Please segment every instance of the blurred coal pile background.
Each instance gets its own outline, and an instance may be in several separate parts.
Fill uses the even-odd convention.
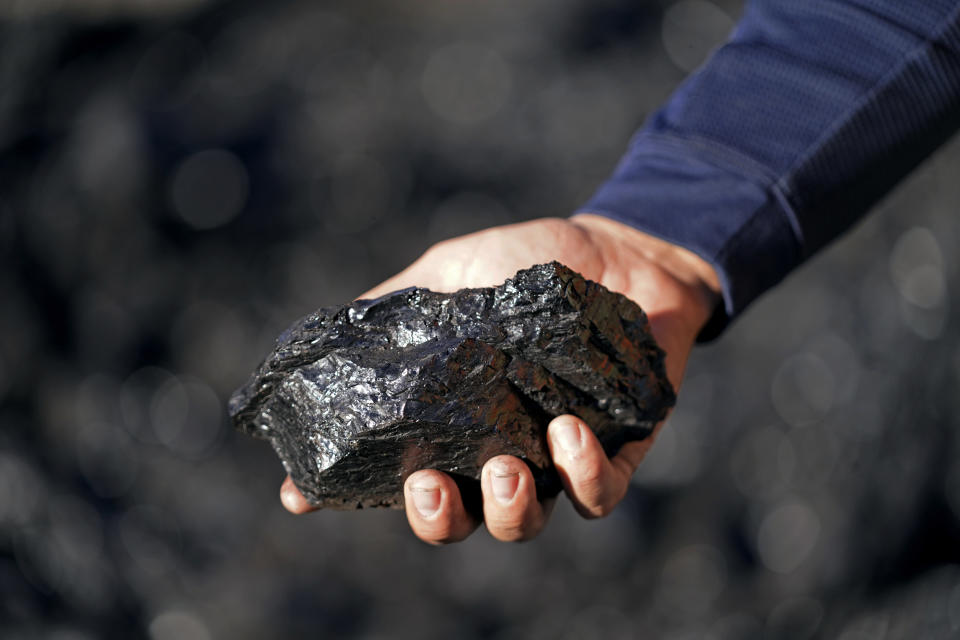
[[[434,550],[415,540],[398,512],[285,514],[276,496],[283,472],[269,445],[231,433],[223,405],[291,320],[321,305],[344,302],[406,265],[434,241],[486,226],[573,211],[611,170],[637,125],[721,42],[743,9],[739,0],[570,0],[257,3],[204,0],[1,0],[0,19],[0,633],[3,638],[480,638],[942,638],[960,634],[960,393],[960,333],[953,307],[960,298],[959,143],[950,143],[864,223],[759,303],[717,343],[696,352],[678,408],[622,506],[605,521],[583,522],[561,501],[544,536],[520,547],[497,544],[481,531],[464,544]]]

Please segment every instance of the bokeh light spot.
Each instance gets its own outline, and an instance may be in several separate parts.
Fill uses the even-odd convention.
[[[757,550],[762,563],[770,570],[777,573],[788,574],[800,567],[807,558],[817,543],[821,528],[820,518],[812,508],[799,501],[788,501],[774,508],[762,519],[757,536]]]
[[[229,222],[245,207],[248,198],[249,182],[247,171],[240,159],[231,152],[221,149],[209,149],[189,156],[177,167],[171,180],[169,196],[172,208],[183,221],[197,230],[213,229]]]
[[[33,519],[40,504],[42,479],[32,467],[11,452],[0,451],[0,529],[7,527],[25,525]]]
[[[934,340],[942,335],[947,320],[948,294],[944,258],[940,243],[932,231],[925,227],[914,227],[904,232],[898,239],[890,256],[889,267],[891,278],[901,297],[900,312],[901,319],[905,325],[921,338]]]
[[[678,0],[666,10],[662,23],[661,35],[664,47],[672,62],[684,71],[691,72],[704,62],[712,50],[723,42],[734,25],[733,20],[716,5],[705,0]]]

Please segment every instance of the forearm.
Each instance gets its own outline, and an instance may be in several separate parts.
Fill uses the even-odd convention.
[[[580,210],[617,220],[691,250],[715,268],[723,290],[725,317],[732,317],[853,222],[956,128],[960,122],[960,0],[903,3],[899,0],[863,0],[859,2],[796,2],[792,0],[757,0],[749,4],[745,16],[731,38],[700,71],[693,75],[639,133],[611,180]]]

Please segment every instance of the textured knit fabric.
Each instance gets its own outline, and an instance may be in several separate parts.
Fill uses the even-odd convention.
[[[960,0],[752,0],[731,37],[645,124],[612,176],[580,211],[604,215],[692,250],[714,266],[722,283],[724,303],[700,339],[716,336],[726,323],[813,253],[841,233],[960,126]]]

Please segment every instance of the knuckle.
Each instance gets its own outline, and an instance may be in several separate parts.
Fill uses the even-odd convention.
[[[491,535],[497,539],[503,541],[519,541],[525,539],[528,534],[527,519],[523,512],[519,512],[515,509],[502,511],[496,510],[485,514],[487,528]]]
[[[574,483],[578,494],[584,494],[583,498],[592,497],[598,497],[602,492],[606,478],[604,461],[597,456],[586,456],[579,460],[575,471],[575,476]]]
[[[520,501],[507,507],[489,505],[485,508],[484,519],[489,533],[498,540],[505,542],[520,542],[528,540],[536,536],[542,525],[542,518],[538,513],[539,508],[535,501],[531,502],[522,498]]]
[[[616,460],[622,460],[628,470],[632,473],[641,463],[653,445],[654,440],[652,437],[641,441],[628,442],[623,445],[618,453],[613,459]]]
[[[577,511],[582,518],[589,520],[598,519],[602,517],[602,516],[596,513],[592,508],[580,505],[577,506]]]
[[[619,456],[610,461],[615,470],[625,479],[629,481],[639,464],[639,462]]]
[[[616,505],[605,501],[593,504],[582,504],[578,510],[581,516],[586,519],[599,519],[608,516],[613,510]]]
[[[506,520],[495,520],[488,521],[487,526],[488,530],[493,537],[503,542],[522,542],[527,541],[535,537],[538,532],[537,528],[532,526],[524,520],[518,521],[514,519]]]
[[[434,523],[429,527],[417,532],[418,537],[427,542],[434,545],[443,545],[459,541],[461,539],[456,534],[455,528],[447,521],[442,523]]]
[[[620,480],[609,472],[615,467],[608,467],[606,460],[595,457],[589,460],[585,460],[583,466],[578,469],[578,475],[572,486],[577,509],[581,516],[588,519],[602,518],[608,516],[615,508],[625,491],[625,486],[621,486]]]
[[[509,526],[488,526],[488,530],[495,539],[505,542],[521,542],[528,539],[528,534],[522,526],[511,525]]]

